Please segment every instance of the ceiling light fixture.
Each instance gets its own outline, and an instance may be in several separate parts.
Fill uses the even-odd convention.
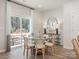
[[[41,6],[43,5],[38,5],[39,8],[43,7]]]

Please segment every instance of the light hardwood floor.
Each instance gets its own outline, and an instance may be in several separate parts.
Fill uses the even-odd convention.
[[[65,49],[61,47],[58,47],[58,45],[55,49],[55,55],[53,56],[52,57],[51,50],[47,53],[46,52],[45,59],[77,59],[74,51],[72,50]],[[23,56],[23,48],[21,47],[17,47],[19,48],[14,48],[10,51],[12,52],[4,53],[0,54],[0,59],[27,59],[27,57]],[[31,55],[29,52],[29,56],[28,59],[35,59],[34,55]],[[37,56],[37,59],[42,59],[42,55],[38,55],[40,56]]]

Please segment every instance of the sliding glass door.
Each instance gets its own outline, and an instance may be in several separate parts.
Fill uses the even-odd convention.
[[[10,30],[11,37],[11,41],[10,39],[11,43],[11,46],[18,46],[22,45],[24,41],[22,37],[24,35],[25,35],[30,32],[30,27],[31,29],[30,25],[31,21],[30,18],[26,18],[25,16],[25,18],[21,17],[11,17],[11,23],[10,21],[11,25]]]

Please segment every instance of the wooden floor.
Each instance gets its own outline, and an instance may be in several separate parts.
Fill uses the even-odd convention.
[[[45,58],[46,59],[77,59],[74,51],[72,50],[68,50],[61,47],[56,47],[55,50],[55,54],[56,55],[52,56],[51,51],[50,49],[50,52],[46,53]],[[17,47],[19,48],[13,48],[11,51],[11,52],[0,54],[0,59],[27,59],[27,57],[23,56],[23,48],[21,47]],[[29,56],[28,59],[35,59],[34,55],[31,55],[29,52]],[[37,59],[42,59],[42,55],[38,55]]]

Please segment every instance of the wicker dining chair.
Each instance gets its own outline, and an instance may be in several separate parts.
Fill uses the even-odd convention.
[[[77,43],[76,39],[73,39],[72,41],[74,49],[78,58],[79,58],[79,50],[78,41]]]
[[[53,56],[55,53],[55,38],[54,40],[53,37],[51,42],[46,42],[45,45],[47,48],[51,48],[52,54]]]
[[[31,49],[32,54],[33,53],[33,49],[35,45],[31,42],[30,44],[29,40],[31,40],[27,37],[24,37],[24,50],[23,54],[25,55],[25,53],[27,53],[27,58],[28,56],[29,49]],[[28,52],[26,52],[26,51],[27,51]]]
[[[39,49],[41,49],[43,57],[43,59],[44,59],[45,55],[45,43],[44,45],[45,39],[39,38],[40,39],[36,39],[35,42],[35,59],[37,58],[37,54]]]

